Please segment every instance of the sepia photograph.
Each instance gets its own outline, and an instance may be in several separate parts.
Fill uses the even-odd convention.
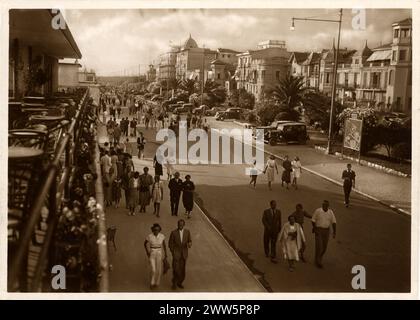
[[[2,118],[8,137],[8,153],[4,157],[4,197],[1,224],[2,266],[5,294],[34,293],[114,293],[117,300],[121,293],[173,294],[176,300],[186,293],[252,293],[257,300],[264,293],[314,294],[315,298],[326,293],[352,293],[355,300],[369,294],[411,294],[417,292],[417,209],[412,206],[412,153],[412,118],[417,111],[412,100],[413,67],[413,8],[386,8],[378,2],[377,8],[325,7],[265,7],[256,3],[255,7],[185,7],[179,2],[170,7],[152,7],[133,2],[124,7],[96,3],[75,7],[59,1],[61,8],[33,7],[11,7],[4,11],[2,27],[8,29],[1,42],[8,61],[8,77],[3,76],[2,102],[9,105]]]

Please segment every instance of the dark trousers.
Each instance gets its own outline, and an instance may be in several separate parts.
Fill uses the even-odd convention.
[[[263,238],[265,255],[267,256],[271,256],[272,259],[276,258],[276,246],[278,235],[278,233],[273,234],[273,233],[267,230],[264,230],[264,236]]]
[[[329,228],[325,228],[315,227],[315,260],[316,264],[322,264],[322,259],[327,249],[329,238],[330,231]]]
[[[178,210],[180,198],[180,194],[171,194],[170,198],[171,206],[171,214],[175,216],[179,215],[178,214]]]
[[[347,204],[349,204],[350,200],[350,195],[352,187],[351,185],[349,186],[344,185],[343,188],[344,192],[345,202]]]
[[[175,285],[182,285],[183,281],[185,280],[186,270],[186,260],[182,257],[179,259],[173,259],[172,264],[173,274],[172,283]]]

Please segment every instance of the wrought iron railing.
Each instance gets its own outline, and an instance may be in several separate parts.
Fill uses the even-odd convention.
[[[80,137],[85,129],[84,124],[87,116],[86,112],[89,102],[89,90],[87,89],[80,101],[75,115],[67,125],[60,127],[61,132],[54,144],[54,150],[48,162],[43,179],[34,187],[39,187],[27,211],[15,246],[12,253],[9,246],[9,254],[11,258],[8,265],[8,291],[36,291],[51,290],[44,284],[51,276],[51,270],[47,270],[54,263],[54,252],[57,251],[56,242],[57,226],[63,214],[62,209],[68,204],[70,197],[70,186],[76,173],[74,156],[80,146]],[[98,272],[97,283],[97,291],[108,291],[108,270],[105,220],[102,208],[102,182],[99,174],[95,185],[97,193],[98,203],[96,207],[98,222],[95,226],[95,234],[97,238]],[[47,211],[46,229],[36,263],[33,275],[28,280],[28,256],[29,248],[33,240],[44,211]],[[98,151],[95,141],[96,148],[92,149],[95,157],[95,171],[98,172]]]

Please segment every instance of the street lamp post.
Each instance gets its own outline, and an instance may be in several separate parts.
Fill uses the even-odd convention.
[[[332,152],[332,145],[333,126],[335,110],[336,83],[337,77],[338,59],[340,44],[341,31],[342,17],[342,9],[340,9],[339,14],[339,20],[324,19],[304,18],[292,18],[292,24],[290,30],[294,31],[295,29],[294,20],[306,21],[329,22],[338,23],[338,33],[337,48],[334,54],[333,80],[332,89],[331,103],[330,110],[329,129],[327,149],[326,151],[328,154]]]

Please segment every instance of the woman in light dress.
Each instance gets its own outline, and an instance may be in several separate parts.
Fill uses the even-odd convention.
[[[168,181],[171,179],[175,172],[174,164],[176,161],[175,156],[174,158],[174,153],[172,149],[168,149],[168,156],[164,162],[164,165],[166,169],[167,173],[167,179]]]
[[[289,271],[294,271],[294,261],[299,261],[299,253],[303,246],[304,247],[306,242],[302,227],[301,228],[300,224],[295,222],[295,217],[291,215],[288,217],[288,221],[281,230],[279,238],[284,257],[288,262],[289,266]]]
[[[271,155],[269,159],[268,159],[265,167],[264,172],[267,176],[269,190],[273,190],[272,189],[271,185],[274,180],[274,173],[275,169],[278,175],[278,169],[277,164],[273,155]]]
[[[165,236],[161,232],[161,228],[159,224],[155,223],[151,228],[152,232],[147,236],[145,240],[144,245],[149,262],[151,270],[151,274],[150,287],[153,290],[159,286],[163,270],[163,262],[167,256],[167,252],[165,240]]]
[[[160,209],[160,204],[163,199],[163,185],[161,181],[160,182],[160,177],[161,176],[157,175],[154,178],[154,182],[152,186],[152,200],[154,204],[154,210],[153,215],[154,213],[157,217],[161,216],[159,215]]]
[[[291,162],[292,168],[292,175],[293,179],[292,180],[292,184],[295,188],[296,189],[298,188],[297,181],[299,179],[302,172],[302,168],[301,163],[299,157],[296,156],[294,160]]]

